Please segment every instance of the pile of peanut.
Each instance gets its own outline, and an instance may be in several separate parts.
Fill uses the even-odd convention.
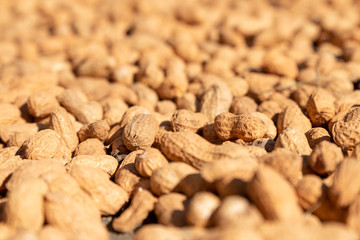
[[[0,240],[108,240],[111,232],[127,233],[133,231],[135,240],[289,240],[357,240],[360,235],[360,2],[355,0],[80,0],[5,0],[0,3]],[[113,219],[107,227],[101,220],[105,217]]]

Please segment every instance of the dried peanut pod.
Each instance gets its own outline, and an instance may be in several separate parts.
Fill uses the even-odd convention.
[[[72,234],[62,230],[56,227],[49,225],[47,225],[43,227],[38,233],[39,240],[69,240],[74,238],[75,236]]]
[[[131,87],[137,95],[138,96],[138,100],[137,105],[142,105],[139,103],[143,103],[145,108],[145,106],[147,106],[149,107],[147,108],[153,110],[156,104],[158,103],[159,99],[159,98],[155,91],[149,87],[142,83],[138,82],[134,84]]]
[[[24,142],[37,133],[25,132],[15,132],[14,134],[10,136],[9,140],[7,142],[7,146],[12,147],[10,146],[14,146],[21,147],[24,143]]]
[[[138,114],[125,126],[123,134],[124,143],[128,149],[132,151],[141,149],[145,149],[149,147],[154,143],[155,137],[159,129],[159,125],[154,115],[148,114]]]
[[[327,141],[323,141],[316,145],[316,146],[310,156],[310,165],[311,169],[320,175],[332,174],[331,173],[335,170],[337,166],[343,159],[343,155],[341,149],[336,145]]]
[[[76,134],[75,127],[73,123],[70,118],[69,114],[67,112],[64,108],[58,107],[51,112],[50,117],[50,121],[49,128],[52,129],[58,133],[63,139],[70,150],[71,152],[74,151],[79,142],[78,138]]]
[[[298,128],[301,132],[305,133],[310,130],[312,126],[310,120],[302,113],[301,109],[297,106],[289,106],[284,109],[282,113],[280,113],[277,119],[277,124],[278,132],[279,134],[283,132],[286,128],[291,127]]]
[[[174,112],[170,120],[172,128],[174,132],[180,132],[185,131],[198,132],[208,123],[208,119],[206,115],[199,113],[192,112],[188,110],[182,109],[184,110],[178,110]]]
[[[346,218],[346,223],[349,227],[353,229],[359,234],[360,228],[360,224],[359,226],[360,220],[360,216],[359,209],[360,199],[359,194],[355,199],[353,203],[349,206],[349,209]]]
[[[175,227],[165,226],[161,224],[148,224],[140,229],[135,233],[134,240],[151,240],[155,238],[159,240],[165,240],[169,239],[178,240],[194,240],[198,239],[205,234],[204,229],[198,228],[193,228],[185,227],[181,228]]]
[[[296,194],[294,190],[290,184],[279,174],[274,170],[273,171],[270,167],[262,166],[257,171],[253,179],[247,186],[247,191],[250,197],[254,202],[266,219],[281,220],[290,220],[297,221],[302,218],[302,212],[299,206],[298,206]]]
[[[81,202],[86,208],[87,214],[93,219],[98,219],[100,222],[101,216],[100,211],[96,204],[89,194],[81,189],[80,185],[76,181],[70,174],[62,172],[56,171],[52,171],[50,170],[39,177],[46,182],[48,186],[48,192],[60,192],[66,195],[73,197],[75,201]]]
[[[149,191],[141,188],[134,194],[129,207],[123,212],[122,212],[120,216],[114,219],[112,223],[112,227],[117,231],[122,232],[128,232],[134,229],[145,220],[145,219],[152,210],[154,210],[155,204],[157,200]]]
[[[82,204],[82,202],[77,201],[72,197],[61,192],[51,192],[46,194],[45,199],[45,214],[46,222],[51,225],[58,228],[63,231],[75,234],[77,238],[85,237],[88,239],[109,239],[108,233],[105,228],[98,219],[93,219],[89,214],[87,208],[88,206]]]
[[[21,158],[21,157],[17,155],[12,157],[11,157],[6,160],[5,162],[0,165],[0,169],[10,169],[14,170],[16,169],[23,164],[31,160],[26,160]],[[66,159],[65,161],[67,161]]]
[[[318,89],[317,91],[313,92],[310,96],[306,106],[306,110],[313,125],[316,126],[322,126],[326,125],[335,114],[335,107],[334,105],[335,99],[332,94],[327,91],[322,89]]]
[[[163,70],[156,63],[152,62],[145,62],[147,63],[142,63],[140,64],[140,68],[137,74],[136,75],[136,81],[144,84],[152,88],[153,89],[157,89],[161,85],[165,78]]]
[[[185,67],[185,65],[183,61],[178,58],[172,58],[174,59],[170,60],[167,66],[166,71],[166,76],[164,80],[156,90],[160,98],[165,99],[173,99],[180,96],[186,92],[188,85],[188,80],[186,76]]]
[[[151,189],[153,193],[159,196],[168,193],[172,191],[177,187],[179,183],[189,175],[199,173],[196,169],[187,164],[180,162],[174,162],[165,165],[155,170],[152,175],[150,179],[150,183]]]
[[[168,164],[168,162],[164,155],[157,149],[155,148],[147,148],[143,153],[136,156],[135,161],[135,165],[136,169],[141,176],[146,177],[151,177],[151,176],[155,170],[167,164]]]
[[[214,123],[210,123],[205,125],[202,130],[203,131],[202,134],[203,138],[204,138],[211,143],[219,144],[223,142],[223,140],[222,139],[218,137],[214,128]]]
[[[57,96],[58,102],[68,111],[76,117],[81,123],[86,124],[102,119],[103,115],[103,110],[101,106],[98,102],[87,102],[87,98],[81,91],[73,89],[67,89]]]
[[[201,100],[200,108],[200,112],[206,115],[207,115],[211,122],[212,122],[217,115],[224,112],[228,112],[231,105],[232,99],[232,95],[230,90],[226,85],[220,84],[215,84],[206,91]]]
[[[10,139],[16,135],[18,136],[17,137],[21,136],[22,139],[29,137],[35,134],[39,131],[39,128],[36,124],[32,123],[14,123],[16,124],[6,125],[2,125],[1,128],[0,132],[1,140],[9,146]],[[19,135],[16,134],[21,134]]]
[[[128,108],[128,106],[123,100],[116,98],[110,98],[110,97],[105,99],[101,102],[104,112],[104,118],[110,126],[114,126],[115,124],[119,123],[122,118],[122,117]]]
[[[246,95],[249,89],[249,85],[245,79],[237,77],[234,77],[222,79],[225,83],[231,90],[233,97],[240,98],[238,97],[242,97]]]
[[[36,160],[54,158],[58,158],[71,159],[71,152],[62,139],[60,135],[54,130],[47,129],[39,132],[30,138],[24,143],[25,155],[27,159],[31,159]]]
[[[89,138],[79,144],[76,148],[74,154],[74,156],[83,155],[106,155],[106,152],[104,144],[99,139],[95,138]]]
[[[155,205],[154,211],[156,215],[159,222],[160,223],[167,226],[172,226],[181,227],[186,225],[186,214],[185,210],[188,203],[185,195],[178,193],[168,193],[159,197],[158,201]]]
[[[360,190],[360,182],[355,180],[359,177],[358,173],[360,170],[360,163],[356,159],[348,158],[342,161],[336,169],[335,171],[333,183],[329,189],[328,195],[331,201],[338,206],[343,207],[349,206],[354,200],[358,194]]]
[[[300,155],[310,155],[312,151],[310,147],[306,138],[305,134],[302,133],[298,128],[288,127],[279,135],[276,141],[275,145],[275,149],[278,148],[284,148],[294,152]]]
[[[220,205],[212,215],[211,220],[212,225],[223,227],[232,227],[236,228],[238,226],[246,226],[250,228],[258,225],[262,223],[263,219],[262,215],[257,209],[257,208],[249,203],[248,200],[240,196],[228,196],[223,199]]]
[[[48,172],[52,171],[56,171],[64,173],[66,173],[66,169],[62,163],[53,159],[42,159],[44,160],[32,161],[28,161],[23,164],[16,169],[13,173],[11,177],[7,182],[6,184],[6,188],[10,191],[23,183],[35,178],[35,179]]]
[[[0,125],[9,125],[14,123],[20,119],[21,112],[20,112],[19,108],[14,105],[6,103],[0,103]]]
[[[217,134],[222,140],[227,140],[235,138],[239,138],[245,141],[252,141],[256,139],[260,138],[264,136],[267,130],[266,125],[257,117],[253,116],[249,114],[236,115],[226,112],[228,113],[223,113],[216,116],[214,123],[214,127]]]
[[[0,191],[1,193],[6,191],[5,185],[6,181],[10,178],[11,174],[13,173],[15,169],[11,169],[8,168],[4,169],[0,169]],[[1,216],[0,218],[1,220]]]
[[[217,196],[210,192],[197,192],[191,199],[186,209],[186,219],[189,224],[198,227],[205,227],[209,224],[210,218],[214,211],[217,209],[221,202],[219,198]]]
[[[162,153],[169,159],[172,161],[178,161],[187,163],[196,168],[201,168],[205,163],[210,162],[221,160],[230,159],[235,159],[245,154],[248,154],[248,151],[242,147],[236,144],[216,145],[210,143],[198,135],[194,133],[190,132],[179,132],[175,133],[167,133],[162,136],[160,148]]]
[[[177,107],[175,103],[173,101],[167,100],[161,100],[163,101],[159,101],[155,106],[155,111],[163,115],[167,115],[172,114],[176,111]]]
[[[300,86],[293,92],[291,97],[295,100],[295,101],[302,109],[306,109],[307,104],[310,97],[313,92],[316,91],[317,88],[315,86],[307,84]],[[301,79],[301,75],[302,73],[301,71],[297,79]]]
[[[78,183],[82,189],[90,194],[93,199],[103,215],[112,215],[119,211],[122,206],[129,200],[129,196],[127,192],[118,185],[109,180],[109,176],[104,172],[100,170],[91,167],[75,165],[71,168],[70,173]]]
[[[360,140],[360,120],[358,116],[352,116],[354,112],[356,112],[358,108],[354,108],[348,112],[345,116],[343,120],[344,121],[338,121],[334,123],[332,129],[331,128],[333,138],[335,143],[345,151],[349,150],[353,150],[355,146]]]
[[[177,108],[180,109],[185,109],[196,113],[199,108],[199,104],[197,99],[195,95],[191,93],[184,93],[184,94],[176,99]]]
[[[359,162],[360,156],[360,144],[357,144],[355,147],[355,148],[351,155],[352,158],[356,158]]]
[[[134,75],[139,71],[138,67],[128,64],[123,64],[118,66],[113,70],[111,79],[115,82],[128,86],[129,86],[133,83],[134,79]]]
[[[311,129],[307,132],[305,134],[308,140],[309,144],[312,149],[314,149],[316,145],[323,141],[331,141],[331,137],[328,131],[324,128],[320,127],[316,127]]]
[[[78,155],[76,156],[70,160],[66,166],[69,170],[75,166],[86,166],[91,167],[102,170],[109,174],[110,176],[114,175],[116,171],[118,166],[118,162],[114,157],[107,155]]]
[[[321,202],[325,196],[324,193],[324,186],[321,179],[318,176],[309,174],[310,175],[305,175],[296,185],[295,187],[298,198],[299,199],[299,203],[302,208],[307,211],[311,211],[315,208],[316,208],[318,204],[321,204]]]
[[[76,67],[75,71],[78,76],[82,76],[101,77],[105,77],[105,78],[109,77],[111,73],[115,66],[115,60],[113,57],[103,56],[104,57],[89,58],[85,59]]]
[[[270,101],[265,101],[263,102],[259,105],[257,110],[261,113],[265,114],[267,116],[275,122],[277,121],[278,117],[279,114],[283,111],[281,107],[280,108],[280,104],[274,101],[272,101],[268,100]]]
[[[5,162],[10,158],[15,156],[16,154],[17,156],[20,151],[20,148],[18,147],[13,146],[11,147],[7,147],[0,150],[0,165],[1,165]]]
[[[261,162],[271,167],[277,171],[291,183],[296,184],[302,177],[302,167],[303,159],[295,153],[287,149],[278,148],[273,151],[257,159]]]
[[[256,102],[252,98],[245,96],[238,98],[234,98],[231,105],[230,110],[230,112],[236,115],[245,114],[251,113],[256,111],[258,106]]]
[[[106,140],[109,134],[110,128],[106,120],[100,120],[83,126],[77,133],[77,134],[79,138],[80,142],[82,142],[89,138],[96,138],[103,142],[104,141]]]
[[[130,194],[134,190],[136,185],[140,182],[141,178],[135,167],[135,162],[136,156],[144,152],[142,151],[144,150],[138,150],[132,152],[127,155],[121,163],[117,170],[115,174],[114,181]]]
[[[263,60],[264,69],[268,72],[271,73],[276,74],[294,79],[298,74],[298,68],[296,62],[292,59],[288,57],[284,54],[278,51],[274,50],[273,50],[266,53]]]
[[[277,135],[277,129],[273,121],[266,115],[262,113],[258,112],[251,112],[250,115],[258,118],[266,125],[267,129],[266,134],[265,132],[264,138],[268,138],[275,139],[275,138]]]
[[[47,191],[47,186],[45,182],[41,180],[37,179],[32,179],[17,185],[8,193],[8,199],[5,210],[6,212],[6,221],[11,227],[22,229],[36,231],[40,230],[40,229],[44,223],[44,196]]]
[[[55,108],[59,106],[59,104],[57,101],[55,96],[50,93],[46,91],[42,91],[34,94],[30,96],[27,102],[28,111],[32,116],[37,117],[45,117],[49,115]]]
[[[207,181],[211,183],[219,180],[226,177],[230,176],[233,178],[238,178],[244,181],[248,181],[251,180],[257,170],[258,164],[256,160],[247,156],[243,156],[236,159],[225,160],[215,161],[204,165],[201,170],[201,176]]]

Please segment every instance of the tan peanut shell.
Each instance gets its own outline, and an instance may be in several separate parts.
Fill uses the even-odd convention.
[[[221,201],[220,200],[217,196],[210,192],[197,192],[191,199],[186,209],[186,218],[188,223],[193,226],[201,227],[205,227],[209,224],[210,218],[213,213],[218,207],[219,206]]]
[[[11,190],[8,194],[8,200],[5,207],[6,215],[6,221],[11,227],[29,230],[36,231],[40,229],[44,223],[44,196],[47,191],[47,186],[43,180],[37,179],[31,179],[18,185]]]
[[[333,183],[330,188],[328,193],[329,197],[333,203],[341,207],[345,207],[350,205],[354,200],[358,194],[360,190],[360,186],[359,181],[355,180],[359,177],[358,172],[360,168],[360,163],[355,159],[351,158],[347,158],[342,161],[336,169],[335,171]]]
[[[27,104],[28,110],[31,115],[35,117],[45,117],[49,115],[53,110],[54,109],[60,105],[57,101],[55,96],[48,92],[39,92],[35,94],[34,94],[28,99]]]
[[[211,223],[216,226],[225,227],[233,226],[234,227],[241,225],[244,226],[252,227],[257,226],[262,223],[263,219],[262,215],[257,209],[257,208],[249,203],[248,200],[240,196],[234,195],[223,198],[220,205],[212,215],[211,218]]]
[[[124,190],[130,194],[135,188],[136,186],[140,181],[141,177],[137,171],[135,166],[135,162],[136,156],[144,152],[141,150],[136,150],[138,151],[134,151],[127,155],[121,163],[116,172],[114,178],[115,183],[116,183],[121,186]]]
[[[278,133],[282,133],[285,129],[289,127],[298,128],[301,132],[305,133],[310,130],[312,126],[310,120],[302,113],[301,109],[297,106],[288,106],[280,113],[277,119],[277,123]]]
[[[290,184],[279,174],[274,170],[269,167],[263,166],[258,169],[253,179],[247,186],[247,191],[250,197],[254,202],[266,219],[281,220],[287,220],[298,221],[302,216],[302,212],[297,202],[296,194],[294,190]]]
[[[75,127],[69,116],[67,112],[64,108],[58,107],[51,112],[50,117],[50,121],[49,128],[54,130],[55,131],[62,137],[68,147],[71,151],[74,151],[79,142],[79,140],[76,134]]]
[[[217,134],[221,139],[226,140],[235,138],[239,138],[245,141],[252,141],[256,139],[264,136],[267,130],[266,125],[257,117],[253,116],[249,114],[235,115],[231,113],[223,113],[215,117],[214,126],[215,130]]]
[[[168,162],[164,155],[157,149],[155,148],[148,148],[141,154],[137,155],[135,161],[135,165],[136,169],[141,176],[146,177],[151,177],[152,173],[157,169],[167,164],[168,164]]]
[[[122,188],[118,185],[109,180],[109,176],[104,172],[100,170],[85,166],[81,166],[77,165],[71,168],[70,173],[78,183],[83,190],[89,193],[94,200],[96,204],[100,210],[102,214],[109,215],[113,215],[129,200],[129,196],[127,192]]]
[[[341,149],[335,144],[331,143],[327,141],[323,141],[316,145],[316,146],[310,156],[309,163],[310,161],[310,165],[311,169],[320,175],[329,174],[333,172],[336,168],[339,163],[343,160],[343,155]]]
[[[335,99],[332,95],[332,94],[327,91],[322,89],[318,89],[318,90],[311,94],[308,101],[306,106],[306,110],[313,125],[314,126],[322,126],[326,125],[329,120],[335,115],[335,107],[334,105]]]
[[[26,158],[31,159],[37,160],[49,158],[61,158],[70,159],[71,155],[70,149],[65,145],[64,140],[53,130],[47,129],[39,132],[32,137],[27,140],[24,144]]]
[[[298,128],[288,127],[279,135],[276,141],[275,145],[275,149],[278,148],[284,148],[294,152],[298,154],[299,155],[310,155],[312,150],[311,149],[309,145],[306,137]]]
[[[45,214],[46,222],[64,231],[73,233],[79,235],[76,237],[86,237],[89,239],[109,239],[108,233],[105,228],[98,219],[92,219],[87,210],[85,205],[77,201],[72,197],[68,195],[64,194],[60,192],[51,192],[46,194],[45,199]]]
[[[123,232],[127,232],[132,230],[145,219],[150,212],[154,209],[155,203],[157,199],[149,191],[140,188],[134,195],[132,199],[131,204],[120,216],[114,219],[112,223],[112,227],[117,231]]]
[[[309,144],[312,149],[319,143],[323,141],[331,141],[331,137],[328,131],[324,128],[320,127],[316,127],[311,129],[307,132],[305,134],[308,140]]]
[[[179,183],[189,175],[199,173],[196,169],[185,163],[181,162],[174,162],[163,166],[155,170],[152,175],[150,179],[150,184],[152,192],[158,196],[172,192]]]
[[[208,119],[206,115],[199,113],[192,112],[188,110],[182,109],[184,110],[178,110],[174,112],[170,120],[172,128],[174,132],[180,132],[185,131],[198,132],[208,123]]]
[[[66,167],[70,169],[74,167],[75,166],[86,166],[96,168],[100,170],[102,170],[107,173],[111,176],[114,175],[115,172],[118,166],[118,162],[114,157],[107,155],[79,155],[77,156],[76,156],[70,160]]]
[[[239,178],[246,181],[251,179],[257,170],[258,164],[256,160],[248,156],[244,156],[237,159],[227,160],[222,160],[208,163],[203,166],[201,170],[201,175],[205,180],[209,182],[213,182],[221,179],[228,176]]]
[[[161,139],[161,144],[160,148],[162,152],[166,157],[172,161],[179,161],[187,163],[196,168],[201,168],[205,163],[210,162],[221,160],[230,159],[234,159],[248,153],[248,151],[242,147],[236,144],[216,145],[210,143],[198,135],[194,133],[190,132],[179,132],[175,133],[165,133]]]
[[[271,167],[277,171],[291,183],[296,184],[302,177],[302,173],[303,159],[295,153],[287,149],[281,148],[277,148],[272,152],[260,157],[259,161]]]
[[[99,139],[95,138],[90,138],[82,142],[78,145],[77,146],[74,152],[74,156],[83,155],[104,155],[106,154],[106,150],[104,144]]]
[[[324,187],[321,178],[315,175],[309,174],[305,176],[296,184],[295,188],[299,201],[300,206],[305,210],[313,210],[313,208],[317,207],[317,204],[321,204],[320,201],[325,197],[324,193]]]
[[[186,225],[186,213],[185,211],[187,203],[186,199],[187,199],[185,195],[178,193],[170,193],[160,196],[158,201],[155,205],[154,211],[156,215],[159,222],[160,223],[166,226],[174,226],[181,227]]]
[[[128,149],[132,151],[141,149],[143,150],[151,146],[155,140],[155,136],[159,128],[158,123],[156,119],[153,115],[147,114],[139,114],[134,117],[126,126],[124,129],[123,135],[124,143]]]
[[[217,115],[223,112],[228,112],[231,105],[232,99],[232,95],[230,89],[225,85],[215,84],[208,90],[206,92],[202,98],[201,100],[200,107],[200,112],[206,115],[207,115],[211,122],[212,122]]]
[[[77,134],[79,138],[80,142],[82,142],[89,138],[96,138],[100,140],[100,141],[104,141],[107,139],[109,132],[110,128],[106,120],[100,120],[83,126],[77,133]]]

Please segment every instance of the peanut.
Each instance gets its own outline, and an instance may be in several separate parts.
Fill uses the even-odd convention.
[[[217,134],[221,139],[226,140],[235,138],[239,138],[245,141],[252,141],[256,139],[264,136],[267,130],[266,125],[258,118],[249,114],[236,115],[229,113],[223,113],[215,117],[214,127]]]
[[[165,133],[161,139],[161,144],[160,148],[163,154],[169,159],[173,161],[179,161],[187,163],[191,165],[196,168],[200,168],[207,162],[229,159],[235,159],[238,157],[248,153],[244,148],[235,144],[220,145],[220,146],[211,144],[196,134],[191,132],[180,132],[176,133]]]
[[[113,220],[112,226],[116,231],[127,232],[134,229],[137,225],[141,223],[154,208],[155,203],[157,199],[148,191],[140,188],[134,195],[133,199],[132,199],[130,207],[125,210],[121,215]]]
[[[78,183],[82,189],[90,194],[93,199],[100,210],[102,214],[109,215],[113,215],[127,202],[129,197],[126,191],[119,186],[112,182],[108,179],[108,175],[100,170],[89,167],[83,166],[74,166],[70,171],[70,173]]]

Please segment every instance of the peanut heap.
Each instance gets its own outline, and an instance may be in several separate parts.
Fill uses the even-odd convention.
[[[360,238],[360,17],[360,1],[352,0],[198,0],[48,0],[0,1],[0,240],[86,240],[122,239],[119,233],[131,233],[135,240],[191,240],[232,239],[271,240],[276,239],[355,240]],[[111,219],[107,226],[103,223],[105,218]]]

